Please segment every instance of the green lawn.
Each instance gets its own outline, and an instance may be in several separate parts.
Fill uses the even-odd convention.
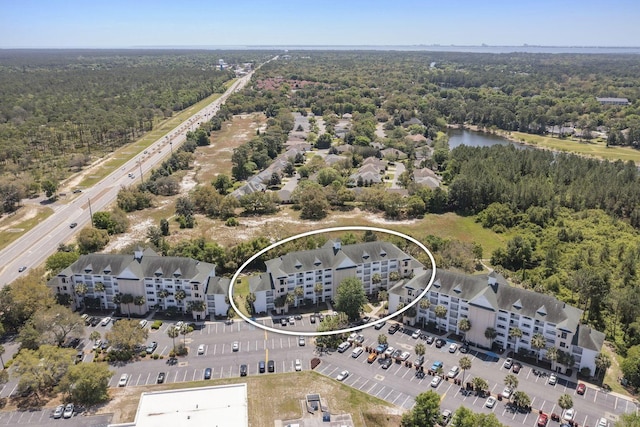
[[[511,138],[517,141],[521,141],[538,147],[545,148],[557,151],[569,152],[603,159],[628,161],[630,160],[640,164],[640,151],[627,147],[607,147],[605,143],[601,141],[597,142],[593,141],[588,142],[565,138],[563,139],[553,137],[534,135],[518,132],[510,132]]]
[[[11,227],[11,229],[16,231],[7,231],[7,230],[0,232],[0,249],[4,248],[19,238],[49,216],[53,214],[53,210],[51,208],[47,208],[38,212],[35,217],[20,222]]]

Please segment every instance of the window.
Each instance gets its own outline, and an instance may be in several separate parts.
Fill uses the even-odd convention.
[[[568,338],[567,337],[567,333],[566,332],[562,332],[561,334],[561,338],[564,339]]]
[[[194,284],[193,286],[193,290],[197,290],[195,291],[199,290],[198,287],[199,285],[198,284]]]
[[[560,347],[562,348],[566,348],[566,346],[564,342],[560,342]]]

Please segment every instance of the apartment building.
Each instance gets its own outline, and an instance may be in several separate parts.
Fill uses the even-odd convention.
[[[225,316],[229,307],[225,300],[229,287],[229,279],[215,276],[215,265],[182,257],[162,257],[152,250],[138,248],[133,255],[97,254],[82,255],[78,260],[50,280],[47,284],[58,294],[66,294],[70,296],[75,308],[80,308],[86,300],[96,301],[99,307],[105,309],[119,309],[123,313],[143,315],[153,308],[164,310],[174,306],[180,312],[192,312],[194,320],[203,320],[208,316]],[[122,303],[117,300],[124,294],[133,296],[134,302]]]
[[[424,299],[428,300],[428,308],[421,308],[417,305],[417,315],[413,323],[431,322],[447,332],[460,334],[459,319],[466,318],[470,320],[471,328],[466,334],[466,340],[485,349],[496,345],[500,348],[517,352],[522,350],[536,351],[531,344],[532,335],[539,333],[546,338],[546,348],[554,347],[573,356],[576,370],[586,367],[595,373],[595,358],[600,351],[604,342],[604,334],[580,323],[582,310],[564,303],[551,296],[511,286],[500,274],[493,272],[483,275],[468,275],[438,269],[433,283]],[[423,292],[430,276],[430,270],[407,281],[400,282],[389,291],[389,312],[395,312],[401,303],[405,305],[410,303]],[[485,336],[486,328],[492,328],[497,332],[493,342]],[[523,331],[520,339],[508,336],[512,327]],[[436,317],[435,309],[438,305],[446,308],[446,315],[440,318]],[[542,358],[546,357],[546,349],[540,352]],[[558,371],[565,368],[556,363]]]
[[[276,305],[278,299],[284,299],[287,294],[295,294],[295,288],[302,288],[303,294],[295,297],[295,307],[305,300],[314,303],[334,298],[337,287],[344,279],[352,277],[357,278],[361,281],[367,294],[372,294],[382,289],[386,290],[399,279],[392,280],[395,275],[400,278],[413,276],[415,270],[422,268],[422,264],[389,242],[381,241],[367,242],[343,246],[339,240],[330,240],[323,247],[313,250],[293,252],[265,262],[267,269],[266,273],[253,277],[250,281],[250,290],[257,296],[254,305],[257,313],[289,308]]]

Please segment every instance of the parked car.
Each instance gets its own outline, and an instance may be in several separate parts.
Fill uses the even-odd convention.
[[[436,339],[432,336],[426,336],[425,340],[426,342],[426,344],[431,345],[435,340]]]
[[[608,427],[608,422],[606,418],[602,417],[603,418],[600,418],[598,422],[597,427]]]
[[[364,350],[363,347],[356,347],[352,352],[351,356],[353,357],[351,358],[357,358],[362,354]]]
[[[287,326],[287,320],[286,318],[282,318],[280,321],[281,326]]]
[[[419,338],[421,334],[421,330],[419,329],[418,329],[414,331],[411,336],[413,339],[417,339]]]
[[[430,384],[432,386],[430,387],[436,388],[441,383],[442,379],[440,376],[434,376]]]
[[[408,360],[409,356],[410,358],[411,353],[407,351],[403,351],[399,357],[399,360],[404,361]]]
[[[377,358],[377,354],[374,352],[372,353],[370,353],[367,359],[368,364],[369,363],[373,363]]]
[[[576,389],[576,393],[580,395],[584,395],[586,390],[586,385],[583,383],[579,383]]]
[[[119,387],[123,387],[126,386],[129,378],[128,374],[124,373],[125,374],[122,374],[119,380],[118,385]]]
[[[356,343],[362,344],[364,342],[365,338],[363,335],[358,335],[355,340]]]
[[[469,346],[466,344],[462,345],[459,350],[461,352],[459,353],[464,353],[464,354],[468,353],[469,349]]]
[[[102,341],[101,339],[98,339],[94,341],[94,345],[93,345],[92,349],[95,350],[99,349],[101,347]]]
[[[422,366],[424,363],[424,359],[425,361],[424,355],[420,355],[414,362],[414,365],[418,367]]]
[[[575,409],[573,408],[569,408],[564,411],[563,418],[564,420],[569,421],[573,420],[575,416]]]
[[[234,341],[232,344],[232,351],[235,351],[233,352],[239,351],[239,343],[238,341]]]
[[[204,344],[200,344],[198,348],[197,353],[199,355],[203,355],[205,352],[205,346]]]
[[[344,381],[350,374],[348,370],[343,370],[337,375],[336,379],[339,381]]]
[[[510,358],[507,358],[503,364],[503,368],[507,369],[511,369],[513,362],[514,361]]]
[[[435,361],[432,365],[430,369],[433,371],[437,371],[443,367],[443,362],[439,361]]]
[[[157,342],[153,341],[146,347],[146,353],[148,354],[152,354],[156,349],[158,345]]]
[[[204,379],[207,380],[211,379],[212,373],[212,369],[210,368],[206,368],[204,371]]]
[[[267,364],[268,373],[269,372],[274,372],[275,370],[275,364],[273,360],[269,360]]]
[[[300,359],[296,359],[295,362],[295,371],[301,371],[302,369],[302,364]]]
[[[378,323],[374,325],[374,329],[376,330],[380,330],[381,329],[386,325],[386,321],[384,321],[379,323]]]
[[[387,359],[383,359],[383,360],[381,363],[383,369],[387,369],[391,366],[393,362],[391,358],[385,358]]]
[[[345,341],[338,346],[337,350],[339,353],[343,353],[351,346],[350,343]]]
[[[449,371],[447,375],[450,378],[454,378],[459,374],[460,370],[461,369],[457,366],[453,366]]]
[[[395,348],[391,346],[384,351],[384,353],[387,357],[391,357],[393,354],[395,350]]]
[[[316,322],[316,316],[314,315],[310,315],[310,323],[315,324]]]
[[[458,347],[459,346],[455,343],[452,343],[449,347],[449,352],[451,353],[455,353],[457,351]]]
[[[97,317],[92,317],[90,323],[91,326],[94,327],[98,325],[99,324],[101,320]]]
[[[514,362],[512,366],[512,372],[516,374],[518,374],[520,371],[522,367],[522,364],[518,362]]]
[[[503,398],[508,399],[510,398],[513,391],[511,388],[507,387],[506,386],[501,394]]]
[[[435,344],[436,348],[440,348],[444,346],[446,343],[445,339],[439,338],[437,340],[436,338]]]
[[[376,347],[375,351],[380,354],[385,352],[387,350],[388,346],[388,344],[380,344]]]
[[[146,327],[148,323],[149,322],[145,319],[143,319],[139,321],[139,325],[138,325],[141,329]]]
[[[258,366],[259,373],[264,373],[266,369],[266,365],[264,361],[259,361]]]
[[[247,374],[248,368],[246,364],[241,364],[240,367],[240,376],[246,376]]]
[[[540,413],[540,414],[537,420],[537,426],[540,427],[546,427],[546,426],[548,422],[548,415],[544,413]]]
[[[446,426],[449,422],[451,420],[452,414],[451,410],[447,409],[443,411],[440,417],[440,423],[442,426]]]
[[[390,326],[388,330],[388,333],[392,335],[396,333],[398,330],[400,326],[398,324],[394,324]]]
[[[166,375],[165,372],[160,372],[157,377],[157,384],[161,384],[164,383]]]
[[[557,377],[556,374],[552,373],[549,377],[548,382],[549,385],[556,385],[557,381]]]
[[[497,399],[492,396],[489,396],[486,401],[485,404],[486,407],[488,408],[492,408],[495,406],[496,400]]]
[[[294,316],[289,316],[288,319],[288,323],[292,325],[295,325],[295,320]]]
[[[63,414],[63,418],[67,419],[72,417],[74,413],[74,404],[70,403],[65,406]]]
[[[53,413],[53,417],[54,419],[58,419],[62,417],[65,407],[64,405],[58,405],[54,411]]]

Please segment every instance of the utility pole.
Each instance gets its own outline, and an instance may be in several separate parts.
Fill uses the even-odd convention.
[[[89,212],[90,214],[91,226],[94,227],[94,225],[92,211],[90,198],[88,198],[88,202]]]

